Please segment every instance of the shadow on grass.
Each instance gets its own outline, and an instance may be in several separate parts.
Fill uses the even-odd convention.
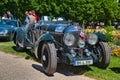
[[[120,73],[120,67],[112,67],[114,68],[109,68],[116,73]]]
[[[58,65],[58,69],[56,70],[61,73],[62,73],[62,70],[64,72],[65,71],[69,73],[70,74],[66,74],[66,76],[73,75],[81,75],[88,71],[92,71],[92,69],[88,66],[87,65],[83,66],[77,66],[67,65],[63,63],[59,63]],[[64,74],[64,73],[63,72],[63,74]]]
[[[10,42],[10,40],[8,40],[5,38],[0,38],[0,42]]]
[[[58,67],[56,71],[57,72],[66,76],[72,76],[81,75],[85,73],[86,72],[92,70],[87,66],[82,66],[76,67],[68,65],[62,64],[58,64]],[[43,73],[49,77],[55,76],[53,75],[47,75],[44,71],[43,67],[40,65],[36,64],[32,64],[32,67],[37,70]]]
[[[35,56],[33,52],[32,54],[29,50],[25,49],[21,51],[17,50],[16,46],[11,47],[17,52],[22,52],[20,53],[24,52],[28,55],[25,56],[25,59],[32,59],[36,61],[38,61]]]
[[[13,49],[17,52],[26,52],[26,49],[22,50],[19,50],[15,47],[17,46],[12,46]]]

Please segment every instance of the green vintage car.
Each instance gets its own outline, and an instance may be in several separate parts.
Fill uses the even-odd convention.
[[[79,25],[74,25],[67,21],[57,20],[59,21],[53,22],[48,20],[44,21],[45,20],[40,20],[37,25],[33,23],[31,23],[27,26],[18,28],[16,31],[14,39],[14,41],[18,50],[28,49],[34,53],[36,57],[40,60],[43,66],[45,73],[48,73],[46,74],[51,75],[55,73],[57,67],[57,63],[60,62],[66,64],[75,66],[90,65],[95,65],[100,68],[104,68],[103,69],[107,68],[110,62],[110,56],[109,49],[107,43],[102,40],[102,39],[106,37],[103,34],[99,33],[90,33],[86,35],[83,30]]]

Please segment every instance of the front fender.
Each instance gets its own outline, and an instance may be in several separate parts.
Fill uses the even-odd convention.
[[[106,37],[103,33],[99,32],[94,33],[97,35],[99,39],[104,41],[106,38]]]
[[[47,33],[48,34],[43,34],[40,39],[42,41],[50,40],[54,40],[53,36],[52,35]]]
[[[54,38],[51,34],[47,33],[46,33],[44,34],[43,34],[40,36],[36,42],[36,44],[37,46],[40,42],[45,41],[53,41],[54,43]]]
[[[40,52],[38,50],[41,50],[42,46],[45,40],[46,41],[53,41],[54,43],[54,38],[51,34],[47,33],[43,34],[42,34],[35,43],[34,50],[35,55],[38,59],[39,58]],[[38,49],[38,48],[39,48],[40,49]]]

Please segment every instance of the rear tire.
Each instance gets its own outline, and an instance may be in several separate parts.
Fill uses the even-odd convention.
[[[20,47],[19,44],[18,35],[16,35],[15,39],[14,43],[15,41],[16,46],[16,50],[19,51],[24,51],[24,48]]]
[[[55,43],[51,43],[47,42],[43,44],[42,48],[42,52],[41,57],[42,55],[41,60],[45,73],[48,75],[53,75],[55,73],[57,66],[57,59],[56,50],[54,44]]]

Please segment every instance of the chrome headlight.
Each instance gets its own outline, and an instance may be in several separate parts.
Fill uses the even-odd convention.
[[[78,44],[79,47],[82,48],[85,46],[85,41],[81,39],[79,39]]]
[[[91,45],[92,45],[96,44],[98,40],[98,36],[97,35],[93,33],[89,33],[87,36],[87,42]]]
[[[65,45],[70,46],[74,45],[75,41],[76,40],[74,35],[69,33],[68,33],[64,35],[63,40],[65,44]]]

